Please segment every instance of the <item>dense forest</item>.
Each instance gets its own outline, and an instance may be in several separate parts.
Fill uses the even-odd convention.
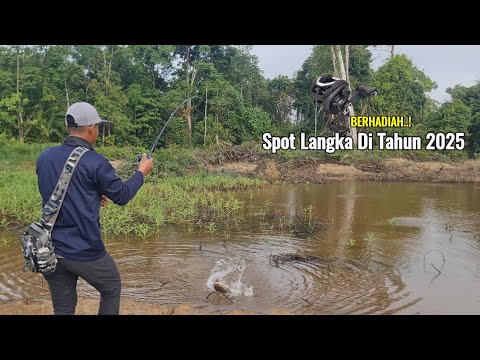
[[[278,135],[302,132],[312,135],[326,135],[324,116],[309,93],[312,81],[320,75],[331,74],[347,77],[353,88],[360,83],[377,87],[381,95],[369,101],[359,98],[354,105],[358,115],[412,115],[413,127],[399,129],[402,134],[421,135],[427,132],[465,132],[468,154],[475,157],[480,150],[480,82],[470,88],[458,85],[447,90],[453,100],[440,104],[428,97],[428,92],[437,87],[436,83],[420,70],[404,55],[392,55],[375,72],[372,67],[372,47],[365,45],[315,45],[310,55],[292,79],[284,75],[273,79],[265,79],[250,46],[210,45],[42,45],[30,46],[0,46],[0,136],[25,142],[59,142],[65,137],[64,120],[66,108],[76,101],[87,101],[96,106],[101,117],[110,120],[111,124],[103,129],[99,140],[102,145],[148,147],[173,110],[185,99],[194,95],[198,96],[188,102],[170,125],[161,145],[181,144],[191,146],[208,146],[214,144],[239,144],[252,141],[259,142],[263,132],[268,131]],[[380,130],[363,128],[359,131]]]

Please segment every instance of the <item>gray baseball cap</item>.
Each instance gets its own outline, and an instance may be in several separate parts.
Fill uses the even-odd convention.
[[[98,114],[95,108],[90,104],[86,102],[77,102],[69,107],[67,111],[65,119],[65,123],[67,127],[83,126],[87,126],[92,125],[99,123],[104,123],[109,121],[101,119]],[[71,116],[69,120],[69,115]]]

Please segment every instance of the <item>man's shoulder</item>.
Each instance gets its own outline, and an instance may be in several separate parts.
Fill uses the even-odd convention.
[[[39,159],[49,155],[53,152],[57,151],[62,145],[54,145],[56,146],[51,146],[44,149],[40,154],[38,158],[40,158]]]
[[[108,160],[101,154],[93,150],[94,151],[87,151],[83,154],[83,158],[87,160],[88,162],[97,164],[108,163]]]

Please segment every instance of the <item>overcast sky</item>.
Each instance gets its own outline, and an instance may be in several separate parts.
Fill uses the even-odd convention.
[[[459,84],[466,86],[472,86],[476,81],[480,81],[480,46],[476,45],[398,45],[394,47],[396,53],[404,53],[412,60],[415,66],[437,83],[438,88],[429,94],[432,98],[438,101],[450,100],[450,96],[445,93],[446,88]],[[267,78],[273,78],[280,74],[292,77],[295,71],[299,70],[304,61],[311,53],[312,45],[254,45],[252,52],[259,57],[259,65]],[[376,70],[390,55],[385,51],[373,51],[374,60],[372,64]]]

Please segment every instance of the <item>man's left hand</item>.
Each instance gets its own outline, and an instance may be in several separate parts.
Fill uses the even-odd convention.
[[[101,206],[105,206],[109,204],[110,200],[109,198],[104,195],[102,195],[101,204]]]

